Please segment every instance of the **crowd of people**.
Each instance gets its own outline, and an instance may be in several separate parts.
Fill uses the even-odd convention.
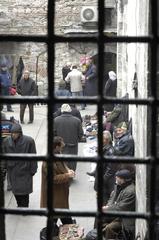
[[[131,122],[128,116],[128,106],[119,104],[103,105],[103,172],[103,206],[102,210],[104,214],[110,211],[135,211],[135,168],[134,164],[122,163],[114,163],[110,161],[106,161],[107,157],[115,158],[126,157],[133,157],[135,148],[134,141],[132,134]],[[53,112],[54,124],[54,131],[53,150],[54,154],[78,155],[78,144],[83,138],[89,136],[84,134],[83,124],[84,118],[81,117],[80,111],[75,104],[56,104]],[[97,69],[91,57],[87,68],[82,73],[75,64],[70,68],[69,64],[62,69],[63,80],[59,82],[59,88],[55,93],[56,96],[74,97],[79,96],[97,96]],[[11,189],[15,197],[17,203],[17,207],[29,207],[29,195],[33,190],[33,177],[37,170],[37,161],[24,161],[12,160],[6,162],[7,172],[11,186]],[[53,161],[53,180],[52,184],[53,188],[53,207],[58,208],[69,208],[69,187],[75,176],[77,169],[77,162],[67,160],[67,162],[59,161]],[[3,152],[6,153],[36,154],[36,148],[34,139],[29,136],[23,135],[22,126],[18,123],[14,123],[11,128],[11,134],[3,140]],[[120,217],[109,217],[105,216],[102,221],[104,239],[116,239],[121,233],[124,239],[130,240],[134,239],[135,231],[135,223],[132,219]],[[36,94],[36,85],[34,80],[30,76],[28,70],[25,70],[21,78],[18,83],[17,90],[22,96],[32,96]],[[43,161],[42,168],[41,193],[40,207],[47,207],[47,188],[48,164]],[[111,71],[108,74],[109,76],[104,89],[106,96],[116,96],[117,78],[115,72]],[[85,239],[90,240],[98,239],[97,230],[98,219],[95,219],[93,229],[87,233]],[[87,174],[94,177],[94,190],[98,193],[99,188],[98,179],[98,166],[99,162],[97,162],[97,166],[93,172],[88,172]],[[24,113],[27,104],[20,104],[20,123],[24,125]],[[33,104],[28,104],[29,108],[29,123],[33,123],[34,117]],[[60,218],[62,224],[71,224],[75,221],[70,217],[65,218]],[[1,88],[3,81],[2,72],[0,76]],[[86,105],[82,103],[81,110],[85,109]],[[54,224],[57,228],[57,219],[54,219]],[[46,239],[45,236],[41,236],[41,239]],[[96,117],[97,125],[98,125],[97,115]],[[2,92],[3,95],[8,94]],[[124,97],[128,97],[127,93]],[[91,121],[91,117],[88,119]]]

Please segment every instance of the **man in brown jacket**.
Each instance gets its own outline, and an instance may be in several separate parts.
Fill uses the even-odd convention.
[[[69,207],[69,183],[72,178],[74,178],[75,174],[74,171],[69,169],[64,162],[58,161],[60,162],[54,162],[53,165],[53,176],[54,174],[53,183],[53,189],[49,189],[53,191],[53,203],[54,203],[53,207],[56,208],[64,208],[68,209]],[[45,208],[47,208],[47,166],[46,162],[43,162],[42,167],[42,174],[41,193],[41,198],[40,207]],[[54,137],[54,153],[57,154],[61,154],[63,148],[65,144],[64,143],[62,138],[58,136]],[[72,222],[72,218],[66,217],[68,218],[61,218],[61,222],[64,224],[71,224]],[[57,222],[57,218],[55,221]]]

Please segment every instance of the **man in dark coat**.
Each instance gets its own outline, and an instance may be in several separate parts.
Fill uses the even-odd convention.
[[[58,88],[55,92],[55,96],[58,97],[68,97],[66,98],[71,97],[71,93],[70,91],[66,89],[66,82],[62,80],[62,81],[59,82],[58,87]],[[54,113],[60,108],[62,104],[60,103],[58,103],[54,105]]]
[[[109,163],[105,162],[104,164],[103,162],[103,204],[106,204],[114,187],[115,181],[115,180],[116,164]],[[103,134],[103,151],[104,157],[109,156],[113,156],[114,152],[114,149],[112,145],[112,140],[111,135],[109,131],[104,131]],[[94,186],[95,191],[99,190],[98,189],[97,186],[97,174],[98,172],[96,170]]]
[[[34,175],[37,171],[37,162],[35,161],[19,161],[13,160],[15,161],[7,161],[7,168],[10,181],[13,193],[17,202],[17,206],[20,207],[28,207],[29,205],[29,194],[32,193],[33,189],[33,177]],[[16,153],[25,154],[32,153],[36,154],[36,148],[34,140],[29,136],[27,136],[23,135],[21,126],[18,124],[14,124],[12,127],[11,132],[11,136],[7,137],[3,142],[3,152],[8,154],[9,153],[18,154]]]
[[[76,105],[71,103],[72,104],[69,104],[71,108],[72,112],[71,110],[71,114],[79,119],[80,119],[81,123],[83,120],[80,112],[76,107]],[[61,115],[61,108],[59,108],[53,115],[54,118]]]
[[[116,97],[117,83],[117,78],[115,72],[111,71],[107,74],[109,75],[109,79],[107,81],[105,85],[104,91],[104,95],[107,97]],[[108,112],[113,110],[114,106],[114,104],[106,104],[104,107],[107,112],[108,110]]]
[[[28,70],[25,70],[23,76],[23,78],[19,81],[18,88],[18,93],[22,95],[23,96],[32,96],[36,95],[37,89],[35,82],[31,77],[30,79],[30,74]],[[28,124],[33,123],[34,117],[34,111],[33,106],[35,106],[31,103],[28,104],[29,110],[29,120]],[[20,120],[23,125],[24,123],[24,115],[27,104],[20,104]]]
[[[64,104],[61,106],[61,110],[62,114],[54,119],[54,127],[55,135],[62,137],[64,141],[65,145],[64,149],[63,150],[63,154],[68,154],[77,155],[78,153],[78,143],[81,138],[83,135],[82,123],[81,122],[79,119],[73,116],[72,116],[71,112],[72,110],[69,104]],[[76,169],[77,162],[69,162],[68,165],[69,168],[75,171]]]
[[[86,96],[97,96],[97,69],[94,63],[93,64],[93,60],[94,59],[90,58],[89,66],[88,67],[85,73],[84,72],[85,77],[85,81],[84,94]]]
[[[70,93],[70,83],[68,82],[66,82],[65,79],[69,72],[71,72],[71,63],[69,62],[67,63],[66,64],[62,69],[62,76],[64,81],[65,81],[66,85],[66,89],[69,90]]]
[[[127,128],[127,124],[124,122],[120,122],[122,123],[119,123],[115,130],[114,134],[115,140],[114,151],[114,155],[116,156],[123,157],[121,156],[129,157],[127,156],[133,157],[134,155],[134,148],[135,148],[134,144],[134,140],[131,134],[128,130]],[[129,170],[130,170],[133,175],[133,179],[135,182],[135,165],[132,163],[120,163],[116,165],[118,165],[118,169],[122,169],[125,168]]]
[[[132,176],[129,170],[125,169],[121,170],[116,172],[116,183],[114,187],[114,191],[111,194],[110,198],[106,206],[103,206],[103,212],[116,211],[135,211],[135,200],[136,196],[135,191],[135,186],[133,182],[132,181]],[[131,240],[135,239],[134,238],[135,226],[135,220],[130,218],[117,217],[111,218],[108,217],[103,220],[103,234],[106,240],[107,239],[117,239],[118,235],[122,231],[123,235],[126,235],[126,239]],[[97,230],[93,228],[86,236],[86,240],[96,240],[98,239],[97,234]]]

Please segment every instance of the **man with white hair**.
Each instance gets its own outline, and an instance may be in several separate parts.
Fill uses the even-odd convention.
[[[83,135],[82,123],[81,122],[78,118],[74,117],[71,113],[72,110],[69,104],[63,104],[61,107],[61,112],[62,114],[54,119],[54,127],[55,135],[62,137],[64,141],[65,145],[65,146],[63,150],[63,154],[68,154],[77,155],[78,153],[78,143],[81,138]],[[75,171],[76,169],[77,162],[68,162],[68,164],[67,164],[69,168]]]
[[[19,82],[18,87],[18,93],[22,95],[23,96],[32,96],[36,95],[37,88],[36,87],[35,81],[31,78],[30,79],[30,74],[28,70],[25,70],[22,78]],[[24,115],[26,107],[28,105],[29,109],[29,119],[28,124],[29,124],[33,123],[34,117],[34,115],[33,104],[31,103],[27,104],[21,104],[20,105],[20,121],[23,125],[24,123]]]

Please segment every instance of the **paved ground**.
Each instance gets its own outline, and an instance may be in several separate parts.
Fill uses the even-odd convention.
[[[93,189],[93,183],[89,177],[85,173],[91,169],[90,163],[78,163],[76,178],[71,185],[70,190],[70,209],[77,210],[81,209],[86,210],[96,210],[96,200],[95,193]],[[45,217],[6,215],[6,240],[39,240],[39,233],[41,229],[46,225],[46,219]],[[33,124],[27,124],[28,120],[28,110],[26,111],[25,116],[25,120],[26,124],[22,125],[24,134],[30,135],[35,139],[38,153],[44,155],[46,154],[47,145],[46,147],[47,131],[46,106],[42,105],[35,106],[35,120]],[[34,178],[34,192],[30,196],[30,208],[35,209],[39,209],[40,197],[41,167],[41,163],[39,163],[38,171]],[[14,197],[11,192],[6,190],[6,182],[5,185],[5,206],[9,208],[16,208],[16,203]],[[93,227],[93,218],[76,218],[78,223],[85,228],[85,233]],[[10,113],[6,112],[7,116],[8,117],[13,115],[16,119],[19,119],[19,105],[13,105],[14,113]],[[83,115],[88,114],[93,115],[96,111],[95,106],[87,106],[86,110],[80,112]],[[85,148],[85,143],[79,143],[79,155],[84,155],[83,151]]]

